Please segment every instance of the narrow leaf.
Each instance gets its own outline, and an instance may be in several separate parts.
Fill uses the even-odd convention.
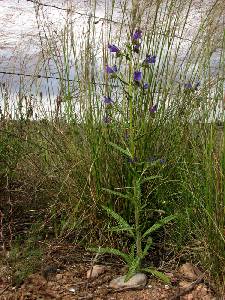
[[[129,200],[131,198],[127,195],[123,194],[122,193],[111,190],[110,189],[102,188],[102,190],[108,192],[110,194],[115,195],[119,197],[124,198]]]
[[[133,229],[125,219],[121,216],[111,209],[105,206],[102,206],[107,212],[112,217],[116,220],[119,225],[119,227],[123,229],[124,230],[128,231],[133,238],[134,236],[134,234]]]
[[[140,265],[140,257],[137,257],[133,260],[132,260],[129,266],[129,270],[128,271],[125,278],[125,282],[129,280],[139,269]]]
[[[109,142],[110,145],[122,153],[131,158],[132,158],[132,156],[129,150],[130,149],[124,149],[119,146],[118,145],[111,142]]]
[[[149,273],[155,276],[160,279],[167,284],[169,284],[171,282],[169,277],[167,276],[163,273],[153,268],[143,268],[145,269],[141,269],[141,271]]]
[[[130,264],[130,256],[127,254],[117,249],[113,248],[105,247],[107,248],[89,248],[86,250],[96,252],[100,254],[111,254],[116,255],[122,257],[124,261],[128,264]]]
[[[123,228],[119,226],[113,226],[113,227],[109,229],[109,231],[114,232],[118,232],[129,231],[128,228]],[[133,227],[130,228],[133,230]]]
[[[151,247],[153,242],[152,238],[148,238],[147,242],[143,251],[142,256],[142,260],[148,253],[148,251],[150,247]]]
[[[157,230],[169,222],[175,219],[176,217],[173,215],[169,215],[171,216],[168,216],[162,219],[149,228],[143,235],[142,238],[144,238],[153,232]]]
[[[135,256],[135,251],[136,243],[135,243],[131,245],[130,254],[129,254],[131,261],[133,261]]]

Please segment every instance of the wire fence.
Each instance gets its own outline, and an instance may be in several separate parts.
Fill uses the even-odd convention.
[[[73,81],[73,79],[65,79],[58,77],[42,75],[43,74],[38,74],[36,75],[22,72],[13,72],[2,70],[0,70],[0,74],[7,75],[17,76],[21,76],[37,78],[53,79],[58,80],[62,80]],[[82,16],[92,17],[97,19],[111,22],[120,24],[121,26],[121,23],[106,18],[98,17],[94,16],[90,14],[90,15],[82,13],[75,12],[73,13],[78,14]],[[56,8],[56,9],[67,10],[67,9],[57,7],[57,6],[38,3],[38,5],[42,5],[44,6]],[[191,42],[193,40],[186,38],[182,37],[178,35],[174,35],[175,38],[181,39],[185,41]],[[167,35],[160,32],[154,32],[154,34],[164,36]],[[32,2],[36,4],[37,2],[33,0],[28,0],[26,1]]]
[[[71,8],[64,8],[56,5],[44,3],[41,2],[36,0],[27,0],[25,1],[30,2],[35,5],[44,7],[51,8],[68,12],[82,16],[90,18],[93,18],[97,20],[95,23],[98,23],[99,21],[103,21],[115,23],[122,25],[122,24],[123,23],[108,18],[96,16],[95,14],[89,13],[90,14],[76,11]],[[31,74],[24,72],[13,72],[4,70],[0,70],[0,74],[4,75],[19,76],[43,79],[47,79],[60,80],[71,82],[73,82],[77,80],[55,76],[39,74]],[[173,37],[183,40],[183,41],[192,42],[192,39],[186,38],[182,36],[174,34]],[[158,32],[154,31],[154,34],[158,35],[167,36],[168,38],[168,33],[166,33]],[[93,81],[92,84],[105,85],[102,83],[98,83]],[[129,26],[129,24],[123,24],[124,25]]]

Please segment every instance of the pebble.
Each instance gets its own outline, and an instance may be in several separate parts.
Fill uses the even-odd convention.
[[[110,282],[109,287],[114,289],[127,288],[141,288],[145,286],[147,282],[147,277],[145,274],[141,273],[137,273],[127,281],[125,283],[125,280],[126,276],[118,276],[120,277],[114,279]]]
[[[169,288],[170,290],[170,286],[169,285],[165,285],[164,288],[168,290]]]
[[[57,274],[56,277],[57,280],[59,280],[63,278],[63,275],[61,274]]]
[[[72,288],[72,287],[67,290],[70,291],[68,292],[75,293],[76,289],[75,291],[75,288]]]
[[[184,300],[215,300],[215,299],[207,288],[204,284],[200,284],[193,288],[195,289],[181,298]],[[186,281],[181,281],[179,284],[180,288],[185,289],[189,287],[191,283]]]
[[[193,281],[197,279],[201,274],[200,270],[199,270],[190,263],[186,263],[182,265],[179,270],[179,273],[186,277],[187,279],[192,280],[193,280]]]
[[[106,271],[106,266],[102,265],[94,265],[92,268],[87,271],[87,276],[88,280],[90,278],[96,278],[102,274]]]

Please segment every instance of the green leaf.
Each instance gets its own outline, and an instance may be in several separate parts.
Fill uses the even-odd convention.
[[[135,259],[130,262],[128,271],[125,278],[125,282],[129,280],[139,269],[140,267],[140,263],[141,259],[140,257],[136,257]]]
[[[115,195],[119,197],[124,198],[129,200],[131,198],[127,195],[123,194],[122,193],[111,190],[110,189],[102,188],[102,190],[107,192],[113,195]]]
[[[148,238],[147,242],[146,243],[145,247],[142,254],[142,260],[148,253],[148,251],[150,247],[151,247],[153,242],[152,238]]]
[[[143,235],[142,238],[144,238],[153,232],[157,230],[169,222],[175,219],[177,217],[173,215],[169,215],[171,216],[168,216],[162,219],[149,228]]]
[[[120,229],[121,228],[124,232],[125,230],[129,232],[132,237],[134,237],[134,234],[132,226],[130,226],[128,222],[121,216],[111,209],[105,206],[101,206],[107,211],[107,213],[116,220],[119,225]]]
[[[140,270],[143,272],[146,272],[151,274],[155,276],[160,279],[167,284],[169,284],[171,282],[170,278],[163,273],[153,268],[145,268]]]
[[[119,146],[118,145],[111,142],[109,142],[110,145],[122,153],[131,158],[132,158],[132,156],[128,148],[126,149],[124,149]]]
[[[133,261],[135,256],[135,251],[136,243],[135,243],[131,245],[130,254],[129,254],[131,261]]]
[[[127,254],[117,249],[113,248],[105,247],[107,248],[98,248],[92,247],[94,248],[89,248],[86,250],[96,252],[100,254],[111,254],[116,255],[122,257],[125,262],[129,265],[130,263],[130,256]]]
[[[111,232],[118,232],[129,231],[127,230],[129,229],[120,227],[120,225],[116,226],[114,226],[108,230]],[[130,228],[133,230],[133,227]]]

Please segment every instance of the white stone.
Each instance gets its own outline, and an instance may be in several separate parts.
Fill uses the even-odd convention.
[[[168,285],[163,286],[166,288],[164,289],[170,289],[170,286]]]
[[[114,279],[110,282],[109,287],[114,289],[127,288],[140,288],[145,286],[147,282],[147,277],[145,274],[141,273],[138,273],[133,276],[127,281],[125,283],[125,280],[126,276],[118,276],[120,277]]]

